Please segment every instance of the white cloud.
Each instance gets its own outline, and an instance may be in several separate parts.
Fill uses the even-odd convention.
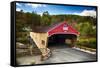
[[[85,10],[80,14],[84,16],[89,16],[96,17],[96,11],[92,10]]]
[[[27,4],[28,6],[32,6],[32,8],[42,7],[46,7],[46,5],[40,4]]]
[[[17,6],[21,6],[21,4],[17,3],[16,4]]]
[[[43,13],[36,13],[39,14],[41,17]]]
[[[96,11],[94,10],[85,10],[80,13],[74,13],[75,15],[86,16],[96,17]]]
[[[19,8],[17,8],[16,11],[21,11],[21,9]]]

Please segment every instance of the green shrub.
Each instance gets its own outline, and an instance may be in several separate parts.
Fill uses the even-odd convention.
[[[94,38],[87,38],[83,39],[81,38],[77,43],[78,46],[82,46],[90,48],[96,49],[96,39]]]

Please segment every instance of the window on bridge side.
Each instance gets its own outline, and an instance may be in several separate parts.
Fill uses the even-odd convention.
[[[40,42],[44,45],[45,45],[45,41],[43,40]]]

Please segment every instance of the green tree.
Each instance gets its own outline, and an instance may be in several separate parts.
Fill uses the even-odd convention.
[[[50,25],[51,21],[51,18],[48,12],[49,11],[45,11],[42,16],[41,21],[41,25],[45,26]]]

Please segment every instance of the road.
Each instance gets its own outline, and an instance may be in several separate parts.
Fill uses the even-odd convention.
[[[39,64],[53,63],[57,63],[70,62],[76,62],[89,61],[95,61],[96,59],[96,55],[84,52],[78,50],[65,46],[61,45],[63,46],[59,45],[61,46],[52,46],[48,47],[50,48],[52,52],[52,56],[48,59],[44,61],[40,61],[39,56],[34,56],[34,59],[33,56],[29,57],[25,57],[27,58],[23,57],[24,60],[21,59],[21,58],[18,59],[22,62],[23,61],[24,63],[25,64],[25,62],[24,62],[25,60],[25,59],[29,61],[27,62],[31,62],[29,60],[35,59],[36,62],[34,63]],[[22,61],[21,61],[21,60],[22,60]]]
[[[45,63],[55,63],[68,62],[75,62],[88,61],[95,61],[96,59],[96,55],[88,53],[81,51],[77,50],[73,48],[62,46],[55,46],[57,47],[53,46],[55,47],[51,47],[52,55],[49,59],[44,62]]]

